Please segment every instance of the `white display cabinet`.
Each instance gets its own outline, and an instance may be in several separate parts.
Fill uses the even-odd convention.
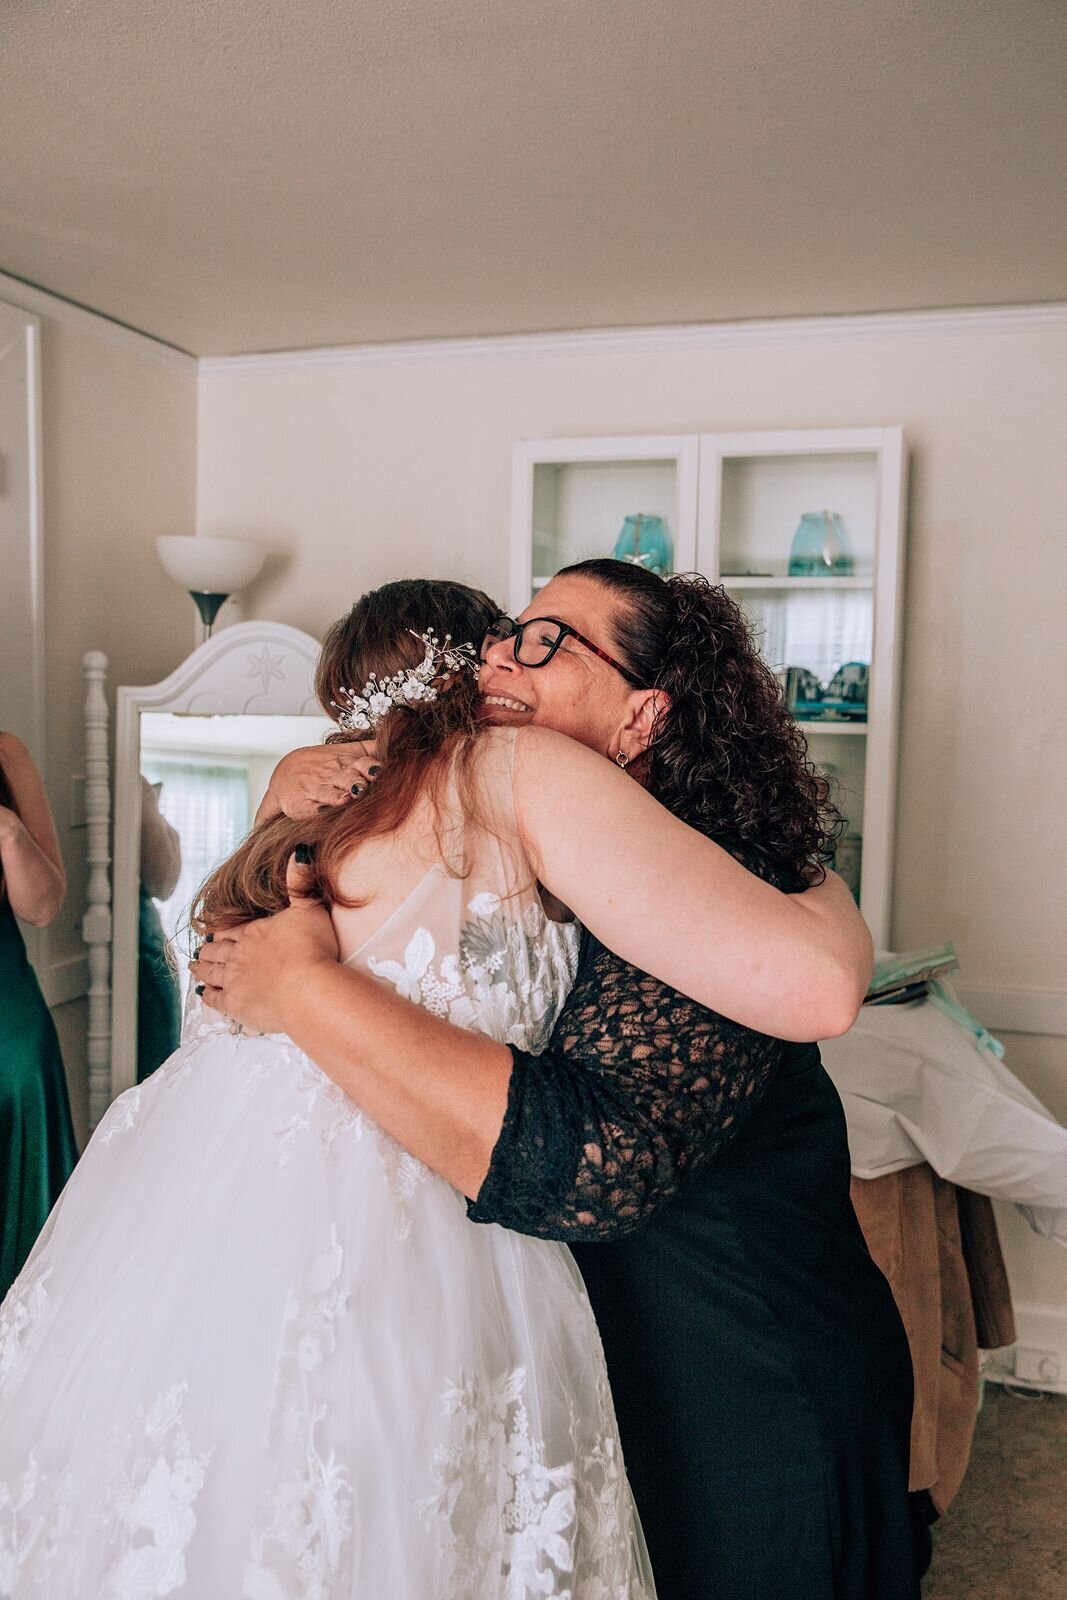
[[[797,710],[814,761],[833,776],[849,827],[840,851],[840,869],[853,884],[877,945],[889,949],[903,549],[904,441],[900,427],[554,440],[518,443],[514,452],[510,600],[518,613],[558,568],[586,557],[611,555],[626,517],[641,514],[662,517],[673,540],[675,571],[697,570],[732,593],[757,628],[765,658],[776,671],[799,668],[827,690],[840,669],[859,662],[869,669],[866,706],[818,699],[812,713]],[[829,515],[843,542],[836,570],[823,576],[790,576],[790,552],[803,514]]]

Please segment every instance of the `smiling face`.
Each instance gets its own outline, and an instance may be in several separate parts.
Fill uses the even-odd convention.
[[[620,673],[574,638],[566,636],[546,665],[532,669],[515,660],[513,638],[492,643],[478,681],[485,698],[485,714],[495,723],[517,726],[531,724],[557,730],[614,759],[620,751],[632,760],[646,745],[651,719],[648,703],[654,699],[651,691],[635,689]],[[517,621],[545,617],[569,624],[614,657],[620,655],[611,624],[618,600],[597,582],[573,574],[553,578],[524,610]]]

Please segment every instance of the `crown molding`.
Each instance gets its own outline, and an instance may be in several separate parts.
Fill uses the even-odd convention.
[[[655,353],[696,350],[726,345],[862,337],[906,337],[1021,330],[1067,331],[1067,302],[1039,304],[836,315],[710,323],[660,325],[384,342],[202,358],[0,269],[0,299],[23,310],[72,327],[176,371],[197,372],[203,380],[242,372],[512,359],[543,359],[563,356]]]
[[[45,319],[71,327],[155,362],[173,371],[196,374],[198,357],[165,342],[19,278],[0,271],[0,300]]]
[[[204,380],[246,372],[523,358],[685,351],[725,345],[861,337],[906,337],[983,332],[995,333],[1033,328],[1045,331],[1067,331],[1067,302],[1031,305],[896,312],[753,321],[598,329],[354,345],[200,359],[199,372]]]

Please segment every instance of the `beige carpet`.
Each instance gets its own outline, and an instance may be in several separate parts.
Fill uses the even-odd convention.
[[[923,1586],[923,1600],[1067,1600],[1067,1396],[1024,1394],[987,1384],[968,1475],[950,1512],[934,1526],[934,1560]]]

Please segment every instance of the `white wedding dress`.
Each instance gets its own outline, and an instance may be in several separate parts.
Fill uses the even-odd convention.
[[[283,1035],[235,1035],[209,1011],[199,1014],[180,1049],[149,1081],[118,1098],[101,1123],[0,1313],[0,1595],[58,1600],[350,1600],[646,1600],[654,1591],[622,1461],[599,1338],[582,1283],[566,1248],[468,1221],[462,1196],[394,1143]],[[545,1041],[573,975],[575,933],[546,921],[533,887],[499,838],[466,828],[467,878],[433,867],[406,901],[349,960],[437,1015],[533,1051]]]

